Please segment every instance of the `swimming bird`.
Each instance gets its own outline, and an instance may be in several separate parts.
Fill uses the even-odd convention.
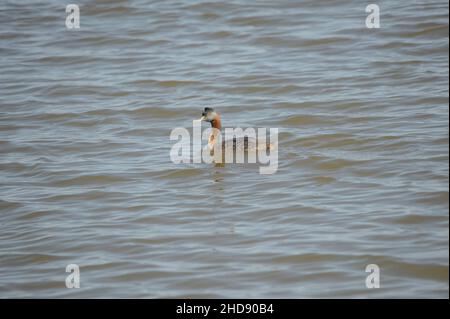
[[[241,137],[233,137],[233,139],[229,139],[222,142],[222,151],[224,155],[226,149],[230,149],[232,147],[233,151],[251,151],[249,150],[262,151],[273,149],[273,145],[269,143],[259,143],[257,139],[246,136]],[[214,110],[215,109],[206,106],[202,114],[201,121],[205,121],[211,123],[212,131],[208,139],[208,146],[212,156],[214,153],[214,149],[222,128],[221,118],[219,113]]]

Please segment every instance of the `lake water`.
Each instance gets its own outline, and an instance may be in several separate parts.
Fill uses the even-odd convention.
[[[380,8],[380,29],[366,29],[365,1],[208,1],[79,1],[81,29],[67,30],[65,6],[61,1],[4,1],[0,5],[0,298],[198,298],[399,298],[449,298],[449,124],[448,1],[376,1]],[[204,107],[213,107],[221,114],[224,127],[257,127],[278,128],[279,171],[271,175],[260,175],[256,165],[174,164],[170,159],[170,131],[177,126],[192,129],[192,120],[199,118]],[[67,264],[79,264],[81,289],[66,289]],[[366,265],[379,265],[381,288],[366,289]]]

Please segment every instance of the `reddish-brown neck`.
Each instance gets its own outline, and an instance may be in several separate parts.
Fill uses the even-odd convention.
[[[216,129],[221,130],[221,121],[220,116],[218,113],[215,118],[211,123],[211,126]]]

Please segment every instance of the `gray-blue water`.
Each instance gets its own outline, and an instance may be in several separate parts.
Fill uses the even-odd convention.
[[[449,243],[448,238],[449,178],[448,1],[377,1],[381,11],[380,29],[367,29],[365,1],[137,1],[80,1],[80,30],[66,30],[65,2],[57,1],[1,1],[0,10],[0,298],[105,298],[213,297],[332,298],[448,298]],[[205,106],[213,107],[221,114],[224,127],[271,127],[279,129],[279,169],[274,175],[260,175],[255,165],[173,164],[170,159],[170,131],[175,127],[190,128]],[[80,265],[80,289],[66,289],[67,264]],[[379,265],[381,288],[366,289],[367,264]]]

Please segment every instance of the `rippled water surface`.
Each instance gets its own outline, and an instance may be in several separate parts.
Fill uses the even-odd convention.
[[[448,298],[449,233],[448,222],[449,195],[448,82],[448,1],[377,1],[381,11],[381,29],[367,29],[364,1],[175,1],[79,1],[81,29],[65,29],[65,5],[60,1],[6,1],[0,3],[0,297],[78,298],[129,297],[148,298],[171,297],[378,298],[403,297]],[[215,107],[221,114],[224,127],[273,127],[279,129],[279,169],[274,175],[261,175],[255,165],[172,164],[170,133],[173,127],[190,127],[205,106]],[[65,289],[67,264],[80,265],[81,289]],[[380,266],[381,289],[366,289],[367,264]]]

